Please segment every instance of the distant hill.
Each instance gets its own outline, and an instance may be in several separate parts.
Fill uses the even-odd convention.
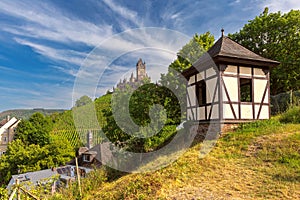
[[[26,119],[30,117],[33,114],[37,112],[39,112],[45,115],[51,115],[53,113],[60,113],[66,111],[62,109],[49,109],[38,108],[34,109],[16,109],[4,111],[0,113],[0,120],[4,119],[8,114],[11,117],[15,117],[19,119]]]

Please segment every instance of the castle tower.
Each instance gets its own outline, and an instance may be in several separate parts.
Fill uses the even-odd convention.
[[[144,61],[144,64],[141,58],[140,58],[137,63],[136,65],[137,81],[140,81],[147,77],[146,70],[146,65]]]

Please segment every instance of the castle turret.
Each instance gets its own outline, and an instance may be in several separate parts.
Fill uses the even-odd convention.
[[[140,81],[147,77],[146,72],[146,65],[144,61],[144,64],[141,58],[140,58],[137,63],[136,66],[137,77],[137,81]]]

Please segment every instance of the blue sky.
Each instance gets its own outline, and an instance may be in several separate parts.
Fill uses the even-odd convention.
[[[217,40],[220,36],[220,29],[224,28],[226,33],[233,33],[242,28],[245,23],[261,13],[267,5],[271,12],[281,11],[286,13],[291,9],[300,9],[300,0],[224,0],[208,1],[196,0],[174,1],[152,0],[105,0],[101,1],[91,0],[64,1],[58,0],[48,1],[26,0],[20,1],[0,0],[0,68],[1,72],[0,83],[1,94],[0,99],[0,111],[19,108],[63,108],[68,109],[72,107],[72,98],[79,96],[85,92],[74,95],[74,87],[76,80],[84,74],[84,69],[88,68],[90,73],[97,75],[98,86],[86,92],[92,97],[98,97],[117,83],[121,78],[126,77],[132,72],[139,57],[143,58],[146,62],[150,75],[154,80],[158,79],[160,73],[165,72],[169,63],[173,61],[180,46],[196,33],[200,34],[210,31]],[[104,63],[98,60],[107,60],[115,56],[112,62]],[[90,52],[96,47],[94,54]],[[144,27],[156,27],[149,29]]]

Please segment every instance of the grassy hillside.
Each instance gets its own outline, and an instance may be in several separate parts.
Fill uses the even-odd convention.
[[[14,110],[10,110],[4,111],[0,113],[0,120],[4,119],[5,117],[9,115],[11,117],[15,117],[19,119],[27,119],[33,114],[37,112],[39,112],[45,115],[50,115],[54,113],[60,113],[65,111],[62,109],[16,109]]]
[[[228,133],[218,140],[217,144],[211,153],[201,160],[199,157],[199,151],[202,144],[198,144],[189,149],[180,159],[168,166],[155,172],[139,174],[128,174],[117,179],[107,180],[107,171],[99,170],[92,174],[90,178],[83,180],[82,186],[83,192],[83,199],[300,199],[300,193],[300,124],[285,124],[281,123],[282,119],[286,119],[289,115],[282,117],[277,117],[267,121],[253,123],[244,125],[234,132]],[[52,199],[76,198],[78,192],[75,186],[55,195]]]

